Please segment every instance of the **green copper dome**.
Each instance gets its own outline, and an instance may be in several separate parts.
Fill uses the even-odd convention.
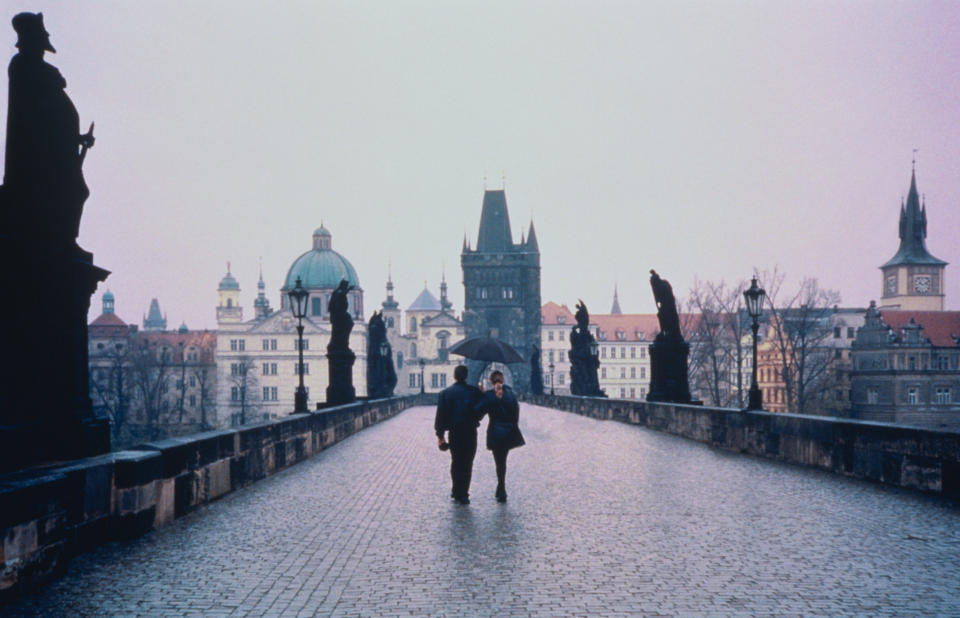
[[[297,277],[301,278],[303,287],[307,289],[335,289],[343,278],[351,285],[359,289],[359,279],[355,270],[351,263],[340,254],[331,248],[331,233],[322,226],[313,233],[313,249],[299,256],[292,264],[285,279],[283,290],[289,290],[295,286]]]

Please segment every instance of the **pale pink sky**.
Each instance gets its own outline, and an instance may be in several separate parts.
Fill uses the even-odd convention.
[[[359,273],[368,312],[380,304],[389,261],[401,305],[410,304],[427,279],[435,294],[444,262],[456,308],[463,307],[459,254],[464,231],[475,241],[485,171],[492,189],[506,170],[508,201],[516,238],[534,216],[542,253],[542,299],[571,304],[582,297],[593,312],[608,312],[615,281],[624,312],[653,312],[646,272],[655,267],[682,295],[695,278],[737,280],[777,264],[795,280],[808,275],[841,292],[845,306],[864,306],[880,292],[879,266],[896,252],[898,206],[908,187],[913,148],[918,148],[917,177],[928,206],[930,252],[947,262],[947,305],[960,309],[960,3],[934,2],[281,2],[7,2],[7,20],[20,10],[42,10],[57,53],[47,58],[63,72],[84,126],[95,119],[98,142],[84,163],[90,191],[79,240],[112,275],[94,297],[93,318],[107,286],[116,294],[118,315],[137,323],[155,295],[174,329],[183,320],[192,328],[215,327],[216,287],[229,259],[241,284],[246,312],[250,318],[260,256],[273,306],[290,262],[310,246],[310,233],[322,220]],[[0,40],[13,55],[15,34],[9,25]]]

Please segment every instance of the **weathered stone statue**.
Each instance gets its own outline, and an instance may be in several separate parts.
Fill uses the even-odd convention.
[[[600,364],[598,357],[592,350],[595,340],[589,329],[589,312],[581,299],[578,304],[575,316],[577,323],[572,329],[570,337],[571,349],[568,354],[571,364],[571,394],[587,396],[605,396],[604,392],[600,390],[597,372]]]
[[[84,203],[89,194],[80,169],[87,151],[94,144],[92,133],[80,134],[78,113],[64,90],[66,83],[57,69],[44,61],[44,53],[54,51],[40,13],[20,13],[12,19],[18,51],[9,64],[9,92],[5,145],[4,185],[0,188],[0,259],[9,266],[0,272],[0,285],[7,297],[0,305],[0,320],[4,325],[0,343],[5,350],[17,352],[0,355],[0,471],[47,461],[69,459],[109,451],[109,421],[95,417],[90,401],[86,319],[91,295],[109,273],[93,265],[93,255],[75,244]]]
[[[386,325],[384,321],[382,311],[374,312],[368,324],[367,367],[367,386],[368,398],[372,399],[383,398],[392,396],[397,382],[397,378],[392,357],[392,350],[387,338]]]
[[[327,347],[329,374],[329,382],[326,392],[326,402],[328,406],[339,405],[354,401],[356,396],[352,380],[352,369],[356,355],[349,349],[349,336],[354,324],[353,320],[349,313],[348,293],[352,288],[344,278],[332,294],[327,307],[331,326],[331,337]]]
[[[541,353],[538,347],[534,346],[530,362],[530,372],[531,378],[530,385],[531,393],[535,395],[543,395],[544,389],[541,362]]]
[[[650,347],[651,371],[650,389],[647,396],[648,401],[657,401],[681,403],[692,403],[689,389],[687,359],[689,352],[689,346],[682,337],[675,297],[669,282],[658,275],[655,270],[651,269],[650,283],[658,310],[660,330]]]

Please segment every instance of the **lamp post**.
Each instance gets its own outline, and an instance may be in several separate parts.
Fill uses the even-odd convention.
[[[425,390],[424,385],[424,374],[425,360],[421,357],[418,362],[420,369],[420,394],[424,394]]]
[[[552,397],[554,394],[554,374],[555,366],[553,362],[549,363],[550,377],[550,393]]]
[[[304,384],[303,342],[303,330],[302,319],[306,316],[307,302],[309,293],[303,288],[301,278],[297,277],[295,287],[288,292],[290,303],[290,308],[293,315],[298,321],[297,329],[298,337],[299,365],[298,364],[299,384],[295,394],[295,413],[308,411],[307,404],[307,396]]]
[[[753,344],[752,349],[753,362],[752,367],[752,380],[749,392],[747,410],[762,410],[762,394],[757,383],[757,344],[759,324],[758,319],[761,315],[763,303],[765,299],[765,291],[757,285],[757,279],[753,276],[751,287],[743,292],[745,299],[748,313],[752,319]]]

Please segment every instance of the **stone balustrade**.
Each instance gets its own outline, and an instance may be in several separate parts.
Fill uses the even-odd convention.
[[[960,431],[942,430],[840,418],[726,409],[680,404],[656,403],[601,398],[544,395],[524,397],[528,402],[603,420],[613,420],[642,426],[691,439],[728,450],[828,470],[835,473],[943,496],[960,502]]]

